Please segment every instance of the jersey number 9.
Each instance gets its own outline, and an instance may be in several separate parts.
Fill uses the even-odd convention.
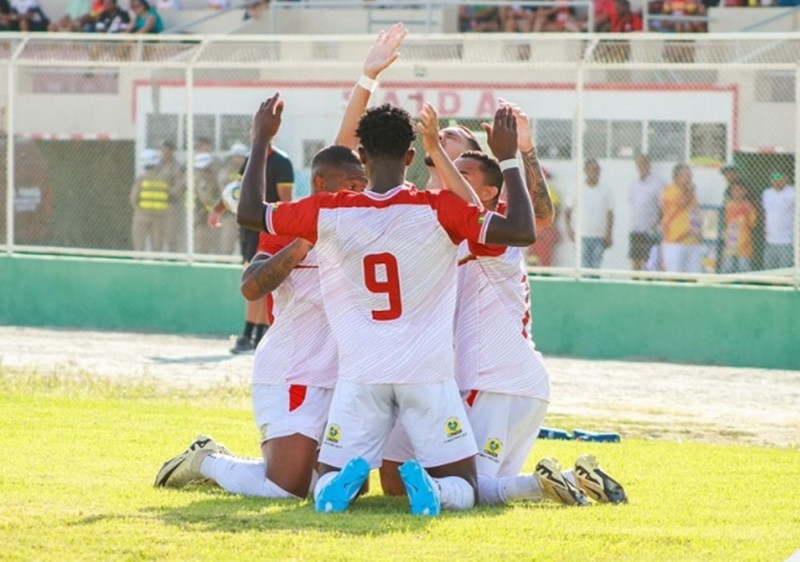
[[[398,265],[396,258],[390,253],[369,254],[363,259],[365,282],[366,287],[371,293],[386,294],[388,299],[388,308],[381,310],[372,310],[372,319],[380,321],[394,320],[402,316],[402,306]],[[380,266],[383,271],[385,280],[378,280],[378,272]]]

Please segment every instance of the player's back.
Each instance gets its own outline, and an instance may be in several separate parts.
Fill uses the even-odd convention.
[[[458,299],[455,330],[456,376],[461,390],[479,390],[529,396],[549,401],[549,376],[531,338],[530,289],[524,259],[524,250],[520,248],[507,248],[470,244],[468,250],[460,261],[458,280]]]
[[[273,317],[270,328],[259,344],[254,361],[253,384],[299,384],[332,389],[337,379],[338,362],[336,345],[325,315],[320,287],[316,251],[312,249],[304,259],[299,262],[289,275],[271,294]],[[259,252],[273,255],[293,241],[292,237],[262,234],[259,243]]]

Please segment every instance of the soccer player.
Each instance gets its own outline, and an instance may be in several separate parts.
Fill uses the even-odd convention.
[[[477,469],[481,503],[505,503],[519,499],[539,500],[545,497],[570,505],[588,505],[584,490],[599,501],[625,502],[624,489],[601,469],[594,458],[586,455],[579,458],[574,471],[561,472],[557,459],[542,459],[531,476],[519,473],[535,442],[549,402],[549,374],[531,338],[529,288],[523,253],[520,249],[465,242],[459,265],[458,292],[455,339],[456,377],[462,394],[467,396],[468,414],[478,445]],[[505,204],[499,201],[504,178],[497,162],[482,152],[468,151],[451,163],[438,135],[438,119],[432,107],[426,106],[422,113],[420,126],[426,151],[434,161],[447,187],[462,181],[469,182],[485,208],[504,213]],[[399,464],[413,455],[413,449],[402,428],[395,428],[385,452],[381,480],[385,493],[398,496],[404,491],[396,470]],[[518,142],[534,181],[529,186],[535,207],[540,188],[547,189],[532,140],[528,117],[514,105],[519,135]],[[552,209],[549,216],[543,212],[542,223],[552,220]]]
[[[326,313],[339,349],[339,375],[320,456],[321,477],[314,490],[317,510],[340,511],[348,507],[368,477],[369,469],[380,465],[383,447],[396,417],[405,425],[418,457],[400,468],[414,513],[437,514],[442,506],[464,510],[474,505],[477,487],[474,460],[476,448],[453,376],[453,321],[455,306],[457,244],[466,239],[482,243],[526,246],[535,240],[535,224],[530,202],[516,162],[516,125],[511,108],[500,108],[490,129],[489,144],[502,162],[508,195],[508,216],[492,213],[466,203],[449,192],[421,192],[405,184],[405,170],[414,158],[414,130],[407,112],[387,104],[367,111],[358,123],[359,150],[372,190],[364,193],[319,194],[300,202],[273,205],[261,203],[259,196],[264,160],[258,150],[277,133],[284,105],[277,94],[262,104],[256,115],[257,137],[243,183],[238,218],[240,225],[252,228],[262,224],[269,233],[302,237],[314,244],[318,253],[320,280]],[[254,212],[260,202],[264,213]]]
[[[242,293],[250,301],[259,300],[271,292],[274,300],[274,322],[257,349],[254,362],[252,397],[256,422],[261,432],[263,460],[232,457],[229,450],[206,436],[200,436],[185,452],[165,463],[156,478],[155,486],[180,487],[190,482],[206,479],[213,480],[229,492],[252,496],[276,498],[305,497],[308,492],[337,374],[338,362],[336,348],[322,305],[315,252],[305,240],[267,235],[262,232],[258,253],[243,274]],[[312,188],[315,193],[335,193],[345,189],[362,192],[366,185],[366,177],[360,160],[349,148],[335,145],[321,150],[312,161]]]

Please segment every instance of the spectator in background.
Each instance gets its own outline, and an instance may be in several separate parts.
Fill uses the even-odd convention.
[[[518,4],[514,4],[500,8],[500,15],[502,30],[506,32],[529,32],[533,31],[535,17],[536,7],[522,6]]]
[[[117,4],[117,0],[104,0],[104,9],[95,20],[94,25],[94,31],[100,33],[118,33],[125,32],[130,25],[130,16],[127,11],[121,10]]]
[[[796,203],[795,188],[789,185],[786,177],[781,171],[775,171],[770,175],[771,186],[763,191],[762,198],[765,220],[765,233],[766,245],[764,250],[763,265],[766,270],[789,268],[793,266],[794,222],[796,218]]]
[[[140,162],[145,172],[135,180],[130,193],[130,203],[133,208],[132,233],[133,248],[137,251],[147,251],[148,241],[152,252],[174,251],[174,247],[170,247],[170,241],[174,236],[175,224],[170,210],[175,206],[180,206],[181,196],[181,186],[172,175],[169,168],[162,165],[162,155],[158,150],[146,149],[140,154]]]
[[[233,214],[224,212],[225,208],[218,200],[209,216],[209,224],[215,228],[221,228],[221,247],[224,254],[232,253],[236,249],[239,237],[239,227]],[[241,180],[241,172],[244,167],[246,159],[249,154],[249,147],[241,142],[235,142],[231,147],[226,160],[219,170],[217,176],[221,191],[231,182]]]
[[[733,273],[750,271],[753,248],[752,239],[753,231],[756,225],[757,211],[751,202],[747,200],[747,193],[744,185],[737,182],[730,187],[731,198],[725,203],[725,228],[723,256],[720,273]]]
[[[194,158],[194,170],[195,198],[194,207],[195,211],[194,222],[194,228],[195,252],[205,254],[217,254],[220,250],[220,238],[217,233],[208,223],[208,218],[216,203],[221,198],[221,189],[217,182],[217,168],[213,165],[215,160],[211,152],[196,152]]]
[[[26,32],[30,31],[35,32],[47,31],[50,25],[50,21],[43,11],[37,0],[12,0],[11,5],[11,25],[10,30]]]
[[[223,10],[231,8],[231,0],[207,0],[207,8],[214,10]]]
[[[661,198],[665,183],[652,174],[650,161],[647,155],[638,155],[635,160],[638,176],[628,187],[628,198],[630,213],[629,246],[629,256],[634,270],[644,270],[652,248],[660,242],[658,233],[661,216]]]
[[[92,6],[92,0],[69,0],[66,9],[66,13],[56,22],[51,23],[48,29],[52,32],[75,32],[81,30],[83,18],[87,17],[90,14]]]
[[[577,19],[574,8],[568,5],[568,2],[563,0],[553,0],[552,6],[545,6],[538,9],[535,14],[533,29],[534,32],[578,32],[586,30],[586,22]]]
[[[14,21],[13,22],[12,11],[11,6],[8,0],[0,0],[0,31],[13,31]]]
[[[616,0],[615,5],[615,13],[611,16],[610,23],[610,27],[609,31],[615,33],[620,33],[641,32],[643,29],[643,23],[640,15],[631,11],[629,0]]]
[[[604,250],[612,246],[613,242],[612,234],[613,230],[613,204],[610,189],[605,185],[599,182],[601,169],[596,159],[588,159],[584,165],[585,182],[581,188],[581,217],[580,221],[582,250],[581,257],[582,267],[595,269],[600,268]],[[565,209],[565,217],[569,239],[575,241],[575,232],[572,225],[572,216],[577,204],[577,189]]]
[[[615,0],[594,0],[594,31],[599,32],[611,32],[611,23],[617,16]]]
[[[501,27],[499,8],[488,4],[478,4],[480,5],[461,6],[459,9],[459,30],[463,32],[488,32],[499,31]]]
[[[159,168],[159,174],[167,180],[171,187],[170,227],[166,232],[166,251],[177,252],[186,251],[186,208],[185,204],[186,184],[186,176],[184,168],[178,163],[175,157],[175,144],[170,140],[164,140],[161,144],[160,150],[161,154],[161,162]]]
[[[705,15],[705,6],[698,0],[663,0],[661,7],[661,14],[674,17],[687,16],[693,17],[696,16]],[[664,22],[664,30],[680,33],[698,32],[705,30],[705,24],[702,22],[678,19],[678,21]]]
[[[151,6],[147,0],[131,0],[131,10],[135,15],[135,19],[128,28],[126,32],[139,34],[156,33],[161,33],[164,28],[163,20],[157,10]]]
[[[703,254],[702,237],[702,218],[692,178],[691,170],[688,165],[679,162],[673,169],[673,182],[664,189],[661,200],[662,206],[662,254],[664,269],[669,272],[698,273],[701,271]]]

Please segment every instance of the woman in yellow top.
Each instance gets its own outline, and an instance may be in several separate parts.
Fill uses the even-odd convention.
[[[677,164],[673,169],[673,182],[665,188],[662,194],[662,233],[663,237],[662,252],[664,268],[666,272],[700,273],[702,267],[703,251],[701,229],[701,215],[689,166],[685,164]]]

